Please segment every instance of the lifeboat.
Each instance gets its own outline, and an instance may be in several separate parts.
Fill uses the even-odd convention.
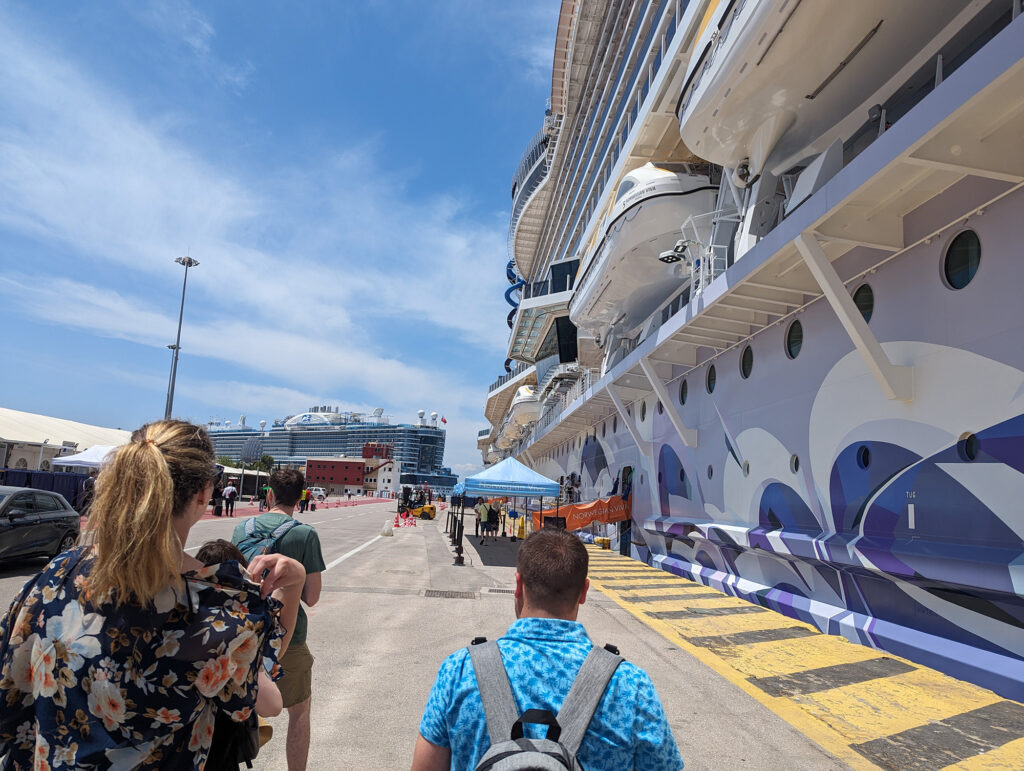
[[[536,421],[540,416],[541,406],[534,388],[530,386],[522,386],[518,390],[510,405],[509,416],[512,422],[519,426],[526,426]]]
[[[485,460],[485,463],[490,464],[495,463],[502,459],[502,453],[492,444],[488,449]]]
[[[819,2],[808,0],[735,0],[721,3],[696,47],[697,54],[691,60],[677,111],[682,139],[695,155],[738,172],[734,179],[741,185],[767,170],[778,176],[805,158],[822,153],[838,138],[846,140],[869,119],[869,110],[893,95],[886,84],[904,82],[897,74],[905,67],[915,70],[937,54],[942,43],[964,22],[956,18],[969,5],[961,0],[857,0],[853,2]]]
[[[671,252],[681,239],[683,223],[691,216],[711,213],[715,207],[717,186],[708,175],[671,171],[649,163],[626,174],[618,188],[616,200],[602,227],[602,237],[583,264],[569,308],[569,315],[574,324],[605,345],[609,338],[626,336],[683,286],[689,277],[689,263],[683,258],[683,251]]]

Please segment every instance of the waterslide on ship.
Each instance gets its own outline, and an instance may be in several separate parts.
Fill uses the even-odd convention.
[[[708,213],[714,209],[717,187],[708,174],[674,172],[649,163],[626,174],[619,186],[616,200],[602,228],[602,236],[582,267],[569,308],[570,320],[608,351],[615,340],[628,336],[664,302],[683,287],[689,276],[689,263],[680,252],[667,256],[681,239],[681,226],[690,216]]]

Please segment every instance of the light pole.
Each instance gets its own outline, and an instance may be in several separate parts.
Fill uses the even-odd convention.
[[[198,261],[190,257],[178,257],[175,262],[184,266],[185,270],[176,340],[175,344],[166,346],[172,350],[172,362],[164,417],[166,421],[170,418],[172,413],[177,364],[180,347],[180,340],[188,270],[199,265]]]

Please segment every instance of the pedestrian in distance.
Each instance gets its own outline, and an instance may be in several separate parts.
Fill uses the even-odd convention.
[[[79,503],[79,513],[83,516],[87,517],[95,495],[95,488],[98,471],[97,469],[90,469],[88,477],[84,480]]]
[[[218,517],[222,516],[223,508],[223,488],[220,475],[214,482],[212,494],[213,514],[214,516]],[[222,470],[219,474],[223,474]]]
[[[275,504],[269,511],[235,526],[232,541],[250,561],[262,552],[279,553],[295,559],[305,568],[306,575],[301,595],[302,602],[311,608],[319,601],[321,590],[321,574],[326,567],[316,529],[293,518],[305,487],[304,475],[295,469],[282,469],[271,473],[270,484]],[[279,682],[284,707],[288,709],[289,718],[286,745],[288,771],[305,771],[310,741],[311,686],[313,658],[306,643],[308,622],[305,612],[300,606],[290,646],[280,661],[285,673]]]
[[[210,440],[204,428],[175,420],[147,424],[133,433],[129,442],[117,449],[98,477],[85,544],[60,554],[30,581],[0,622],[0,753],[10,768],[146,768],[201,769],[206,764],[217,715],[242,723],[254,712],[273,717],[282,709],[281,695],[272,678],[279,674],[278,656],[286,634],[280,620],[280,603],[268,596],[279,588],[300,586],[305,576],[299,563],[278,554],[260,557],[246,574],[235,561],[207,567],[184,551],[190,528],[203,517],[218,473]]]
[[[224,512],[225,516],[232,517],[234,516],[234,510],[235,500],[238,494],[237,488],[233,485],[235,480],[231,479],[226,487],[223,489],[222,496],[224,500]]]
[[[266,507],[268,487],[261,484],[258,489],[257,495],[258,499],[258,512],[262,513]]]
[[[498,641],[471,645],[452,654],[441,664],[421,721],[412,764],[413,771],[464,771],[485,767],[500,752],[524,759],[545,735],[550,738],[540,744],[554,755],[546,756],[545,765],[514,765],[512,756],[504,758],[509,768],[584,768],[588,771],[679,771],[684,765],[657,693],[647,673],[609,650],[595,646],[576,617],[589,589],[587,551],[579,539],[566,531],[544,529],[531,534],[519,548],[514,599],[517,619]],[[536,724],[559,725],[560,737]],[[549,765],[560,754],[563,766]]]

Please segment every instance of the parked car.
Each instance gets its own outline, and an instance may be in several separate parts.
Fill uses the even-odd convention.
[[[310,493],[312,498],[317,501],[322,501],[326,499],[327,493],[325,489],[321,487],[310,487]]]
[[[13,558],[40,556],[53,557],[75,546],[80,534],[80,516],[62,495],[54,492],[18,487],[0,486],[0,561]]]

